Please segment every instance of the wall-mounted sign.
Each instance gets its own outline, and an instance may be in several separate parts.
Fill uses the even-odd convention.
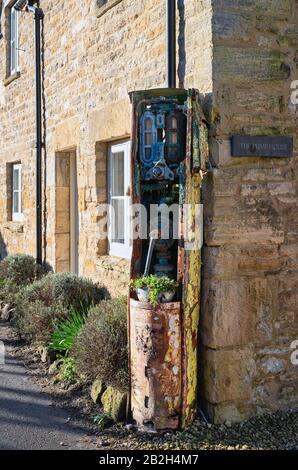
[[[244,136],[238,135],[236,136],[232,136],[231,141],[231,150],[232,156],[249,156],[272,157],[293,157],[293,137],[275,136]]]

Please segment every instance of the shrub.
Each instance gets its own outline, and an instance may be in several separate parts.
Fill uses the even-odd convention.
[[[82,312],[74,310],[66,320],[58,323],[52,335],[50,340],[49,349],[63,353],[67,353],[73,346],[75,339],[81,330],[85,322],[86,318],[85,314]]]
[[[78,372],[84,375],[93,381],[96,377],[107,385],[111,385],[121,390],[126,391],[128,387],[128,361],[127,338],[127,298],[102,301],[99,305],[91,309],[85,324],[75,341],[71,355],[75,358]]]
[[[30,340],[45,344],[48,342],[57,322],[67,319],[69,311],[59,300],[55,303],[51,305],[45,305],[41,300],[36,300],[30,303],[30,302],[22,300],[22,306],[19,305],[19,296],[17,296],[17,306],[13,318],[13,323],[20,335]]]
[[[47,274],[48,275],[26,287],[17,295],[16,302],[16,307],[14,315],[14,322],[20,334],[28,337],[32,340],[48,341],[57,323],[67,318],[69,314],[69,310],[83,310],[97,303],[107,295],[106,289],[99,287],[89,280],[70,273]]]
[[[99,287],[90,280],[75,275],[71,273],[61,273],[51,274],[51,273],[34,283],[23,290],[23,297],[30,302],[40,300],[46,305],[52,305],[59,299],[66,308],[70,308],[79,309],[83,307],[88,307],[93,304],[97,304],[101,300],[107,296],[107,292],[104,287]]]
[[[43,268],[37,264],[35,260],[32,256],[23,254],[18,254],[16,255],[10,255],[0,262],[0,302],[3,304],[10,304],[11,308],[15,306],[16,296],[21,289],[42,276],[46,272]]]
[[[8,280],[1,279],[0,286],[0,303],[3,305],[8,304],[13,308],[15,305],[15,298],[19,291],[22,286],[18,285],[15,284]]]
[[[75,382],[76,374],[76,365],[74,359],[69,357],[66,357],[62,359],[62,363],[60,367],[59,378],[69,384],[73,384]]]
[[[37,264],[35,258],[29,255],[23,254],[18,254],[14,255],[10,255],[0,262],[0,276],[1,278],[11,282],[13,284],[20,286],[26,285],[34,281],[44,273],[43,268]]]

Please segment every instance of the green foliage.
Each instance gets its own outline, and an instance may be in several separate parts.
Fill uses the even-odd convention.
[[[52,335],[50,340],[49,349],[61,352],[67,353],[73,346],[75,339],[84,325],[86,319],[86,315],[80,311],[73,310],[65,321],[58,323]]]
[[[59,375],[61,379],[69,384],[71,384],[75,383],[76,377],[76,367],[75,360],[70,357],[66,357],[62,359],[62,362],[60,367],[60,371]]]
[[[128,384],[128,366],[127,335],[127,298],[123,298],[103,301],[98,305],[90,310],[84,326],[75,341],[71,354],[75,358],[77,366],[78,372],[93,380],[97,378],[109,386],[110,385],[121,390],[127,390]]]
[[[90,280],[75,275],[71,273],[59,273],[51,274],[51,273],[38,281],[34,282],[23,291],[23,295],[28,301],[33,302],[37,300],[41,301],[46,305],[53,305],[58,299],[63,303],[65,307],[70,308],[79,309],[83,307],[87,308],[93,304],[97,304],[101,300],[106,297],[107,292],[104,288],[99,287]]]
[[[42,267],[38,265],[33,257],[25,254],[19,254],[15,255],[10,255],[0,262],[0,302],[4,304],[9,304],[13,308],[16,302],[16,297],[21,289],[42,276],[45,272]]]
[[[158,304],[159,297],[161,293],[168,292],[175,292],[178,287],[178,283],[174,280],[167,277],[160,277],[153,275],[143,276],[137,279],[131,281],[130,285],[133,291],[136,291],[137,289],[148,288],[149,292],[149,299],[150,303],[154,306]]]
[[[15,298],[22,286],[18,285],[15,284],[8,280],[2,279],[0,281],[0,303],[5,304],[10,304],[12,308],[15,304]]]
[[[89,280],[84,278],[78,277],[70,273],[60,273],[56,274],[49,274],[41,279],[22,289],[16,298],[16,307],[14,315],[14,323],[20,334],[34,341],[48,342],[57,324],[62,321],[67,319],[69,315],[69,311],[76,310],[86,309],[92,305],[97,303],[107,295],[107,291],[103,288],[99,287]]]
[[[7,280],[16,285],[26,285],[32,282],[41,276],[44,272],[41,266],[37,265],[35,258],[29,255],[23,254],[18,254],[14,255],[10,255],[0,262],[0,278]]]
[[[58,298],[55,303],[47,305],[41,300],[29,301],[23,296],[22,292],[16,296],[16,305],[15,312],[13,316],[13,324],[21,336],[26,338],[32,341],[44,344],[48,343],[52,333],[54,330],[57,323],[67,319],[69,311]]]
[[[111,420],[109,416],[105,413],[102,413],[95,415],[93,419],[94,423],[98,425],[100,427],[104,428]]]

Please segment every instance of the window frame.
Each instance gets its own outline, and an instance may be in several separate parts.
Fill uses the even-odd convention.
[[[12,166],[12,221],[16,222],[20,222],[23,221],[23,217],[22,198],[22,164],[20,163],[14,163]],[[19,184],[18,189],[15,189],[14,186],[15,170],[18,170],[19,174]],[[18,195],[18,202],[19,210],[17,213],[14,209],[14,196],[16,192]]]
[[[132,254],[131,237],[130,208],[131,201],[130,190],[130,155],[131,141],[123,141],[125,142],[112,143],[109,145],[108,152],[108,202],[109,206],[108,217],[108,255],[118,257],[125,259],[130,259]],[[112,242],[112,229],[113,217],[112,200],[116,199],[120,199],[124,200],[124,219],[125,223],[124,238],[124,243]],[[112,196],[113,180],[112,155],[119,152],[124,152],[124,196]]]
[[[15,2],[9,5],[9,75],[12,76],[19,72],[19,12],[14,8]],[[13,38],[12,23],[12,17],[13,13],[15,16],[15,27],[14,36]],[[15,65],[12,69],[13,58],[14,53],[14,57]]]

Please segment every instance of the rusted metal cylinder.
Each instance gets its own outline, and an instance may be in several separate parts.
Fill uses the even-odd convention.
[[[148,303],[141,302],[131,299],[130,304],[130,327],[131,331],[130,342],[131,366],[131,404],[133,417],[140,429],[152,428],[156,430],[177,429],[180,423],[181,407],[182,374],[181,369],[182,358],[181,349],[181,325],[180,302],[160,304],[155,308]]]

